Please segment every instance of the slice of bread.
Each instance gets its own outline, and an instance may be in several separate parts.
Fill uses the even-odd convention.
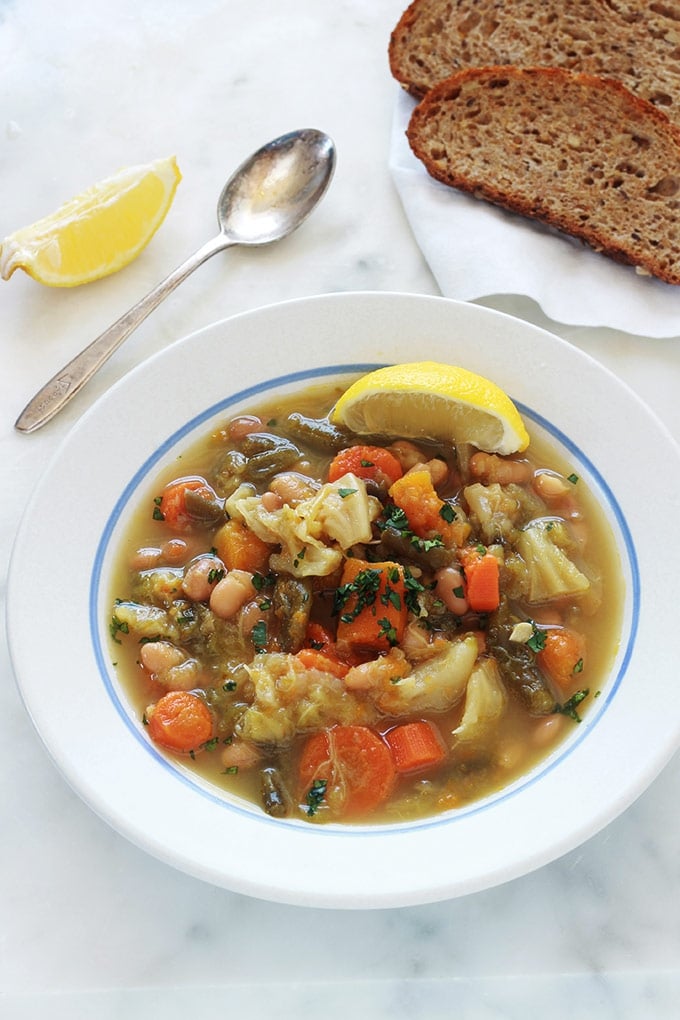
[[[664,108],[672,116],[675,109],[680,122],[680,8],[678,0],[645,4],[631,0],[512,0],[415,0],[403,14],[392,33],[389,48],[391,74],[412,94],[420,99],[434,85],[465,67],[499,65],[563,67],[620,80],[633,92]]]
[[[680,131],[659,108],[635,96],[617,81],[557,68],[524,68],[498,66],[463,70],[431,89],[413,112],[406,135],[413,151],[435,179],[506,208],[541,221],[582,240],[600,252],[672,284],[680,284]]]

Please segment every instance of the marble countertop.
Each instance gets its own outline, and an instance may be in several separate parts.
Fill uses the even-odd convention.
[[[127,270],[86,288],[45,289],[20,273],[1,285],[2,347],[0,448],[5,480],[0,521],[3,611],[11,544],[30,492],[63,436],[89,405],[127,370],[177,337],[234,313],[290,298],[347,290],[438,293],[405,218],[387,167],[395,89],[386,62],[387,39],[403,7],[401,0],[258,0],[132,0],[56,7],[45,0],[0,1],[0,164],[3,186],[0,237],[35,220],[87,185],[127,165],[175,153],[184,176],[168,219],[146,252]],[[213,888],[156,861],[111,830],[66,785],[34,732],[14,683],[4,632],[0,649],[0,812],[0,1015],[8,1020],[144,1019],[156,1012],[167,1020],[208,1012],[253,1017],[345,1017],[350,1010],[370,1018],[600,1018],[677,1017],[680,998],[680,758],[676,757],[636,803],[605,830],[565,857],[523,878],[486,892],[428,906],[370,911],[313,910],[270,904]],[[229,172],[261,143],[295,127],[319,127],[334,137],[338,152],[337,174],[322,206],[299,232],[278,248],[217,256],[165,302],[59,418],[32,436],[17,435],[12,422],[38,386],[214,232],[216,198]],[[680,337],[661,340],[549,322],[532,300],[509,295],[484,298],[484,303],[549,328],[603,362],[649,403],[676,439],[680,439]],[[45,683],[50,684],[49,649],[44,649]]]

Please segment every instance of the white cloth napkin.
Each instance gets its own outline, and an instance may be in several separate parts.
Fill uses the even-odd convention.
[[[671,286],[654,279],[637,275],[633,268],[620,265],[588,249],[582,243],[536,223],[449,188],[432,179],[411,152],[405,133],[415,101],[403,91],[399,93],[394,111],[389,159],[390,171],[417,242],[444,296],[467,301],[498,294],[523,294],[535,300],[552,320],[572,325],[609,327],[637,335],[656,338],[680,336],[680,286]]]

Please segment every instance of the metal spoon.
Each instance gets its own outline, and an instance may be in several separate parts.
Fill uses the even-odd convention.
[[[235,245],[260,246],[282,239],[296,229],[307,217],[325,193],[333,174],[336,156],[333,142],[326,134],[313,129],[302,129],[284,135],[266,144],[242,164],[226,183],[218,201],[217,214],[220,229],[218,235],[198,250],[58,372],[30,401],[15,423],[16,430],[27,433],[38,430],[61,410],[162,300],[166,297],[199,266],[216,253]]]

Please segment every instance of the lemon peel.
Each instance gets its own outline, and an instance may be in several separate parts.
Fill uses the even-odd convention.
[[[16,269],[21,269],[38,282],[55,287],[69,287],[91,282],[118,271],[135,259],[147,245],[167,215],[181,177],[176,158],[172,156],[123,169],[92,186],[65,203],[53,213],[9,235],[0,245],[0,276],[7,281]]]
[[[405,438],[428,439],[456,444],[469,443],[483,451],[505,455],[523,451],[529,445],[529,437],[519,411],[506,393],[489,379],[461,367],[427,361],[387,366],[367,374],[353,383],[338,400],[331,413],[331,420],[359,434],[397,435]]]

